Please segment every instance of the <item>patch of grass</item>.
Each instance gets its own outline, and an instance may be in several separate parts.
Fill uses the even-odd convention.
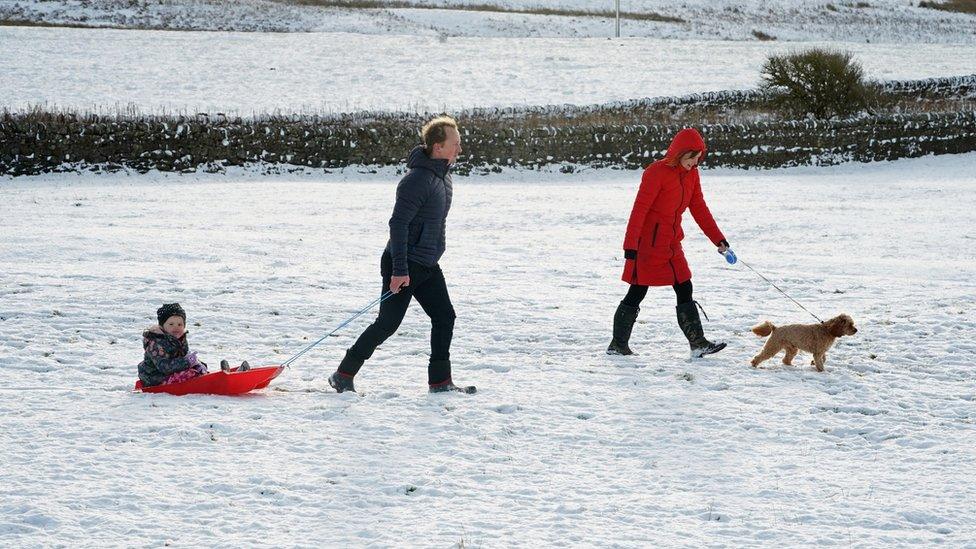
[[[90,24],[79,22],[66,23],[62,22],[35,21],[8,19],[0,19],[0,26],[11,26],[57,28],[96,29],[155,30],[162,30],[178,32],[219,32],[224,29],[201,29],[189,27],[170,27],[163,24],[137,24],[121,25],[112,23],[96,24]],[[291,30],[263,29],[243,29],[234,32],[270,33],[289,34]]]
[[[944,11],[972,14],[976,14],[976,0],[948,0],[946,1],[921,1],[919,4],[920,7],[934,9]]]
[[[288,4],[353,9],[423,9],[503,13],[537,15],[579,17],[594,17],[611,18],[615,16],[615,12],[608,10],[597,10],[593,11],[572,9],[548,8],[541,7],[531,8],[510,8],[493,4],[447,4],[434,6],[419,4],[404,0],[274,0],[279,2]],[[653,12],[630,12],[620,11],[621,19],[675,23],[685,23],[685,20],[677,17],[663,15]]]
[[[0,26],[38,27],[76,28],[102,28],[94,25],[88,25],[81,23],[54,23],[35,21],[8,19],[0,19]]]
[[[752,35],[756,38],[761,41],[775,41],[776,37],[765,33],[761,31],[757,30],[752,30]]]
[[[472,4],[456,4],[426,5],[407,0],[271,0],[279,3],[296,6],[308,6],[349,9],[416,9],[447,10],[492,13],[573,17],[589,17],[614,18],[615,12],[611,10],[585,10],[538,7],[512,8],[488,3]],[[171,28],[166,26],[137,24],[121,26],[110,24],[97,25],[80,22],[63,23],[0,18],[0,26],[48,27],[67,28],[126,28],[148,30],[160,28],[177,31],[191,31],[196,29],[179,27]],[[669,23],[686,23],[684,19],[648,11],[646,12],[620,11],[621,19],[640,21],[649,21]],[[279,30],[269,30],[264,32],[288,32]]]

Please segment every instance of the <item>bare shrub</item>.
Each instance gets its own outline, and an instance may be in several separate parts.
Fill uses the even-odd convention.
[[[851,53],[814,48],[802,52],[770,56],[762,68],[762,87],[771,92],[773,103],[783,109],[798,115],[810,114],[819,119],[848,116],[867,110],[876,99],[876,91],[865,81],[863,67],[854,61]]]

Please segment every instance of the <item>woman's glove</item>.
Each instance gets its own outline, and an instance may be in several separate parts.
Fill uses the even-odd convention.
[[[737,258],[735,254],[731,249],[727,240],[724,239],[720,241],[717,251],[724,256],[727,262],[731,265],[733,265],[737,262]]]
[[[636,260],[637,256],[637,250],[624,250],[624,255],[625,259],[631,259]]]

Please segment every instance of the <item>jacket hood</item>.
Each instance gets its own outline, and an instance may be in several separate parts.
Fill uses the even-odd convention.
[[[702,151],[703,157],[707,151],[707,147],[701,134],[693,128],[685,128],[677,133],[673,139],[668,149],[666,158],[669,160],[677,159],[682,153],[689,151]]]
[[[433,172],[439,177],[444,178],[448,172],[449,168],[447,160],[430,158],[424,150],[424,146],[418,145],[408,155],[407,167],[410,169],[421,168],[427,169]]]

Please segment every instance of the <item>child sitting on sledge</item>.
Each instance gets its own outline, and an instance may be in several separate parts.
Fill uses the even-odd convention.
[[[139,379],[145,387],[156,385],[182,382],[207,373],[207,365],[197,358],[197,353],[189,351],[185,328],[186,322],[186,313],[178,303],[165,304],[157,310],[158,325],[149,327],[143,334],[144,359],[138,366]],[[230,366],[226,360],[221,360],[221,370],[230,371]],[[250,369],[248,362],[244,360],[238,370],[245,371]]]
[[[186,313],[178,303],[165,304],[157,310],[158,325],[147,328],[143,334],[144,360],[138,364],[139,379],[145,387],[185,381],[207,373],[207,365],[199,360],[195,352],[189,352],[185,329]]]

